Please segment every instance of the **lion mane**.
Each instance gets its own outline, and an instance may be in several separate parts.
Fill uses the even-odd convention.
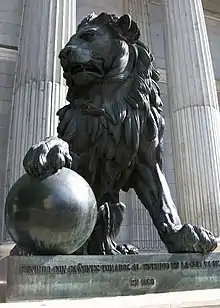
[[[58,136],[69,143],[70,150],[79,156],[78,164],[75,168],[90,184],[96,193],[101,198],[108,193],[116,191],[129,189],[128,180],[135,165],[155,160],[162,166],[162,140],[164,121],[161,115],[163,105],[160,96],[160,91],[157,83],[160,77],[159,73],[153,66],[153,57],[148,47],[143,44],[139,39],[140,32],[135,22],[131,20],[130,15],[124,15],[120,18],[103,12],[100,16],[90,15],[84,19],[78,27],[77,32],[84,27],[105,26],[111,31],[113,43],[121,46],[120,52],[114,55],[118,63],[123,63],[124,57],[130,57],[123,71],[120,67],[111,76],[105,75],[102,81],[98,80],[99,86],[97,93],[101,98],[102,104],[98,107],[95,102],[89,103],[81,96],[76,86],[69,87],[67,98],[69,104],[58,111],[59,121]],[[81,147],[77,148],[76,141],[83,129],[82,123],[85,119],[87,132],[89,139],[89,149],[82,151]],[[109,87],[114,83],[113,96],[105,96],[105,87]],[[156,148],[157,157],[151,157],[152,150]]]

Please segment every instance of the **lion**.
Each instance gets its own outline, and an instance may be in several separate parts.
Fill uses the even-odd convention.
[[[96,197],[99,211],[96,225],[91,236],[83,247],[76,253],[95,254],[135,254],[139,252],[133,245],[116,245],[115,239],[119,232],[126,206],[119,201],[119,190],[127,191],[133,188],[144,207],[148,210],[161,239],[170,253],[179,252],[199,252],[203,253],[215,250],[217,243],[211,232],[201,227],[193,226],[189,224],[182,224],[171,196],[163,171],[163,143],[164,121],[162,114],[163,105],[158,84],[160,75],[153,65],[154,58],[148,47],[140,41],[140,31],[137,25],[128,14],[118,17],[112,14],[102,13],[98,15],[90,14],[79,25],[76,32],[59,54],[60,61],[68,88],[67,99],[69,103],[58,111],[59,122],[57,130],[59,137],[50,137],[31,147],[24,157],[23,165],[27,173],[38,178],[50,175],[64,167],[71,168],[85,178],[92,188]]]

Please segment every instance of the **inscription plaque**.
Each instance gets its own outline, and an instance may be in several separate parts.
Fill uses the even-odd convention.
[[[23,256],[14,256],[8,257],[7,301],[32,300],[67,298],[79,298],[109,296],[136,295],[150,293],[180,291],[199,289],[216,288],[220,287],[220,253],[214,253],[209,255],[193,254],[149,254],[145,255],[117,256],[33,256],[29,257]]]

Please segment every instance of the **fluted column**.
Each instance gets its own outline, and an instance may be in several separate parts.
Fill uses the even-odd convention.
[[[202,225],[212,231],[217,237],[219,233],[220,203],[220,116],[211,57],[202,4],[201,0],[164,0],[164,6],[166,29],[166,43],[169,98],[171,122],[172,139],[177,192],[178,208],[183,222],[188,222],[193,224]]]
[[[130,14],[135,22],[137,22],[137,24],[141,31],[141,40],[149,46],[151,45],[151,39],[149,23],[149,0],[140,0],[136,1],[132,0],[123,0],[123,12],[126,13]]]
[[[29,147],[47,136],[56,135],[57,118],[56,112],[61,106],[65,105],[66,88],[61,67],[59,63],[58,55],[59,51],[65,44],[68,40],[71,34],[75,33],[76,19],[75,14],[76,10],[75,5],[75,0],[26,0],[24,2],[22,23],[21,28],[19,52],[13,96],[13,106],[7,167],[7,186],[6,190],[19,178],[24,171],[22,165],[22,161],[25,153]]]
[[[158,251],[164,247],[164,246],[159,237],[156,229],[153,224],[152,220],[148,212],[139,200],[135,192],[132,189],[128,194],[127,198],[128,216],[128,221],[129,239],[131,243],[140,249],[140,251]],[[123,13],[129,13],[134,21],[137,22],[139,28],[141,33],[141,39],[145,44],[151,48],[151,38],[149,20],[149,0],[139,0],[135,1],[131,0],[123,0]]]
[[[124,0],[92,0],[94,1],[88,0],[78,0],[76,3],[77,12],[76,14],[77,24],[86,16],[89,14],[94,12],[94,13],[98,14],[102,12],[106,12],[112,14],[120,15],[122,12],[122,1]]]

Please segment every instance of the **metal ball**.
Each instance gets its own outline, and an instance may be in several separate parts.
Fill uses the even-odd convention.
[[[94,194],[88,183],[77,173],[67,168],[63,168],[56,173],[40,181],[26,174],[21,177],[12,187],[6,199],[5,214],[6,227],[13,241],[21,248],[30,253],[44,255],[71,254],[77,250],[84,244],[91,234],[94,228],[97,217],[97,206]]]

